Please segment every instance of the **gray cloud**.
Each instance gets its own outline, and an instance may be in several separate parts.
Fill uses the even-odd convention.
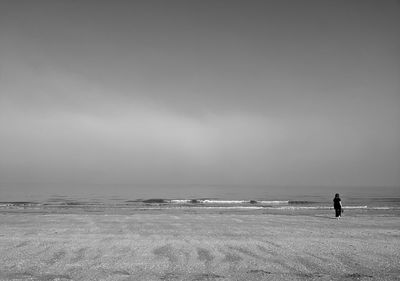
[[[3,182],[30,181],[90,182],[229,183],[243,183],[299,185],[399,185],[400,133],[397,123],[400,118],[399,73],[399,8],[395,2],[361,1],[252,1],[244,3],[240,1],[31,1],[3,1],[0,5],[0,104],[1,146],[0,175]]]

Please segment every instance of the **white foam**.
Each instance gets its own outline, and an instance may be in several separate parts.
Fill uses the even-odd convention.
[[[274,204],[272,205],[281,204],[289,204],[289,201],[280,201],[277,200],[273,201],[257,201],[257,203],[264,204]]]
[[[205,199],[203,200],[198,200],[199,202],[209,204],[238,204],[249,203],[249,201],[247,200],[213,200]]]
[[[193,201],[189,199],[174,199],[169,201],[172,203],[181,204],[186,203],[190,203]]]

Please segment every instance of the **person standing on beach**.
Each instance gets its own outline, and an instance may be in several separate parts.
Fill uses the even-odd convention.
[[[341,216],[342,212],[342,206],[340,197],[338,193],[337,194],[336,192],[335,197],[333,200],[334,203],[335,215],[338,220]]]

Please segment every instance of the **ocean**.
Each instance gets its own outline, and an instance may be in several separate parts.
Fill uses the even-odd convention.
[[[147,210],[164,211],[162,210],[199,211],[260,211],[268,213],[282,213],[299,214],[331,211],[334,194],[339,193],[346,214],[368,214],[368,212],[378,212],[383,214],[400,215],[400,188],[394,187],[349,187],[301,186],[287,187],[283,186],[241,185],[142,185],[88,184],[84,185],[60,184],[0,184],[0,212],[11,212],[34,211],[48,213],[132,213]]]

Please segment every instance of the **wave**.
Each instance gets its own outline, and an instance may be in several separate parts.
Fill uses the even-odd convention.
[[[202,200],[196,200],[200,203],[207,204],[241,204],[250,203],[250,201],[246,200],[219,200],[209,199],[206,199]]]
[[[174,203],[178,204],[191,203],[214,204],[254,204],[273,205],[277,205],[281,204],[286,205],[291,204],[295,205],[308,204],[314,204],[318,202],[308,201],[302,201],[280,200],[231,200],[209,199],[173,199],[171,200],[164,200],[163,204],[164,203]]]
[[[168,203],[168,200],[164,199],[149,199],[141,201],[144,203],[151,203],[149,204],[154,203],[159,203],[157,204],[164,203]]]
[[[180,208],[197,209],[253,209],[255,210],[260,209],[264,209],[264,207],[260,206],[195,206],[189,207],[181,206],[179,207],[173,207],[176,208]]]
[[[212,199],[147,199],[140,202],[146,203],[169,204],[167,203],[174,204],[230,204],[234,205],[243,204],[261,204],[265,205],[288,204],[302,204],[302,203],[306,204],[311,202],[305,201],[293,201],[285,200],[232,200]],[[132,202],[134,201],[129,201]]]
[[[284,204],[288,204],[291,202],[287,200],[285,202],[285,200],[283,201],[275,200],[271,201],[268,201],[262,200],[264,201],[258,201],[258,203],[263,204],[269,204],[273,205]]]
[[[171,200],[163,200],[167,202],[165,203],[182,204],[188,203],[197,204],[243,204],[250,203],[250,200],[230,200],[210,199],[173,199]]]

